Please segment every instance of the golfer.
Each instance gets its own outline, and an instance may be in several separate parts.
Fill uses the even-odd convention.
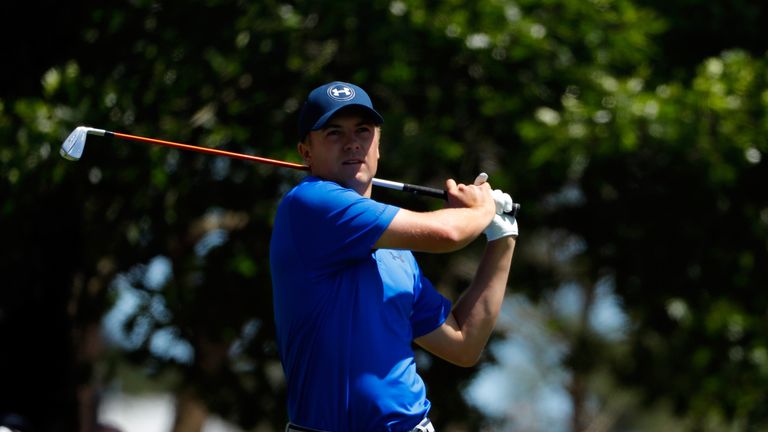
[[[371,200],[372,184],[380,155],[379,143],[383,119],[363,89],[350,83],[332,82],[312,90],[300,111],[298,151],[311,173],[284,196],[277,209],[270,247],[270,257],[278,348],[287,381],[289,431],[363,432],[368,431],[435,431],[428,417],[430,406],[424,382],[417,373],[412,343],[458,366],[475,365],[492,331],[502,303],[518,231],[515,219],[502,213],[511,209],[512,199],[480,178],[468,186],[447,179],[448,207],[432,212],[415,212]],[[416,263],[412,252],[441,253],[459,250],[485,232],[488,243],[472,283],[454,305],[438,293]]]

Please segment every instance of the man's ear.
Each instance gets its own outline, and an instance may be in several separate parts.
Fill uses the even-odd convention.
[[[311,156],[312,156],[312,152],[307,145],[302,142],[299,142],[296,146],[296,151],[298,151],[301,158],[304,162],[304,163],[308,163]]]
[[[311,149],[308,145],[303,142],[299,142],[297,145],[297,150],[299,154],[303,160],[306,165],[310,165],[311,163]]]

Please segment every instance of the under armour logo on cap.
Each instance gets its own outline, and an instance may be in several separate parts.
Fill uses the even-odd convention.
[[[328,95],[333,99],[341,101],[344,101],[353,99],[355,95],[354,89],[344,84],[336,84],[338,85],[329,86],[327,92]]]
[[[352,106],[360,108],[369,115],[375,124],[383,124],[383,118],[374,108],[369,96],[362,88],[350,83],[335,81],[315,88],[308,96],[299,114],[299,140],[304,140],[309,132],[322,129],[331,117],[341,109]]]

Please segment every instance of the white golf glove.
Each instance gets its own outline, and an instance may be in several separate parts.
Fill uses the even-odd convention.
[[[504,213],[511,211],[514,203],[510,195],[498,189],[491,191],[496,205],[496,214],[491,222],[484,231],[488,241],[492,241],[509,236],[518,236],[518,225],[515,217]],[[475,180],[474,185],[480,185],[484,183],[489,179],[487,173],[480,173]]]
[[[510,195],[498,189],[492,191],[492,195],[494,199],[496,206],[496,214],[499,215],[509,212],[513,209],[513,205],[514,203]]]
[[[488,226],[484,231],[488,241],[492,241],[509,236],[518,236],[518,225],[515,217],[505,214],[496,214]]]

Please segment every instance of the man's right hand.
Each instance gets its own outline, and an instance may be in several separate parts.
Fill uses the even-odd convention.
[[[458,184],[452,179],[446,180],[446,188],[448,199],[448,208],[483,208],[490,212],[488,216],[495,213],[496,205],[492,193],[490,185],[487,183],[467,185],[465,184]]]
[[[506,213],[512,211],[514,203],[510,195],[506,193],[499,189],[492,190],[492,196],[495,202],[496,208],[496,214],[498,215]],[[478,185],[485,184],[489,177],[486,173],[482,172],[475,178],[474,185]]]

